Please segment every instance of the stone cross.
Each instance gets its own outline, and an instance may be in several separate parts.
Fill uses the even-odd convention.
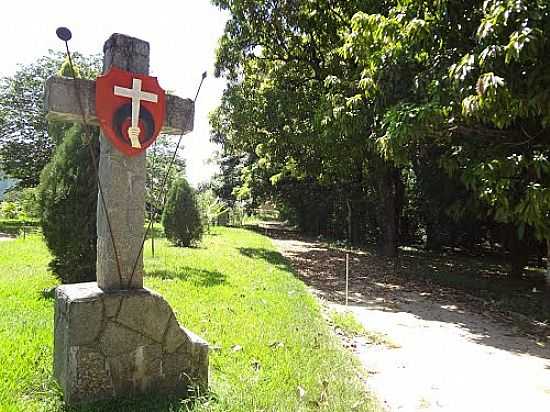
[[[54,375],[60,384],[68,405],[121,397],[125,398],[143,394],[187,396],[191,386],[200,387],[203,394],[208,385],[208,344],[190,331],[180,326],[170,305],[159,295],[143,287],[143,257],[140,251],[144,233],[146,153],[130,157],[118,151],[101,132],[99,175],[115,241],[122,279],[119,279],[116,259],[102,202],[98,200],[97,227],[97,282],[62,285],[56,288],[54,332]],[[95,81],[53,77],[46,81],[46,103],[49,120],[96,123]],[[115,33],[105,42],[103,68],[105,73],[112,65],[134,73],[149,74],[149,44],[144,41]],[[194,101],[167,95],[163,134],[188,133],[193,127]],[[119,94],[137,101],[153,98],[142,92],[139,82],[133,84],[132,89],[118,90]],[[132,277],[132,271],[137,258],[137,265]]]
[[[97,285],[104,290],[111,290],[143,287],[143,257],[138,255],[144,234],[146,161],[144,153],[134,157],[129,157],[119,152],[101,132],[100,137],[100,154],[99,175],[110,220],[121,269],[122,285],[119,278],[116,259],[102,202],[98,200],[97,229],[98,238],[97,247]],[[95,112],[95,80],[77,80],[76,88],[73,79],[61,77],[53,77],[46,81],[46,104],[48,112],[48,120],[83,122],[83,114],[87,124],[99,124]],[[131,72],[143,74],[149,74],[149,44],[144,41],[115,33],[105,42],[103,68],[104,74],[112,65]],[[166,95],[166,112],[162,134],[182,134],[193,130],[194,101],[170,95]],[[151,100],[149,93],[142,92],[139,84],[134,83],[132,89],[119,88],[118,94],[136,100]],[[136,259],[138,260],[133,277],[131,275]],[[132,112],[132,124],[138,121]],[[82,103],[84,114],[79,110]],[[76,91],[80,92],[80,102]],[[133,280],[128,284],[131,276]]]

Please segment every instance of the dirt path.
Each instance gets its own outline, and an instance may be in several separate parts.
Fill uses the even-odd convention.
[[[517,412],[550,412],[550,336],[545,340],[528,334],[508,322],[499,320],[495,315],[465,302],[444,290],[424,292],[408,280],[401,282],[399,277],[389,275],[392,266],[386,267],[366,252],[352,254],[352,278],[350,282],[351,304],[346,309],[343,305],[344,254],[340,251],[326,248],[317,242],[289,238],[279,232],[274,241],[283,255],[290,259],[302,278],[320,298],[335,310],[351,310],[368,331],[385,335],[397,348],[368,344],[362,338],[357,339],[355,351],[368,373],[367,385],[389,411],[447,411],[474,412],[480,411]]]

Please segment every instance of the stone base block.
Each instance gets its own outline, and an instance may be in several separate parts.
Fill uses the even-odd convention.
[[[154,394],[187,397],[190,387],[199,387],[203,394],[208,385],[208,346],[205,341],[179,325],[169,304],[159,295],[147,289],[107,292],[99,288],[95,282],[59,286],[56,290],[54,351],[54,375],[61,386],[68,404],[85,403],[105,399],[128,397],[144,394]]]

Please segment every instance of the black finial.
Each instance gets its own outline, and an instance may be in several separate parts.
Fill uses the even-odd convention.
[[[205,70],[202,74],[201,80],[198,87],[195,97],[194,101],[196,102],[198,95],[204,80],[207,76],[207,72]]]
[[[72,34],[70,30],[68,28],[64,27],[60,27],[56,29],[56,34],[58,38],[66,42],[72,38]]]

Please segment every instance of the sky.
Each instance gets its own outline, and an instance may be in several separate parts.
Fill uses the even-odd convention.
[[[72,52],[78,51],[83,54],[101,54],[105,40],[113,33],[122,33],[148,41],[150,45],[150,74],[157,77],[161,86],[179,96],[193,99],[204,70],[208,72],[196,103],[194,130],[183,138],[184,149],[180,154],[186,159],[188,180],[194,186],[209,179],[217,170],[217,164],[208,161],[217,149],[209,140],[208,113],[218,105],[226,81],[213,77],[213,71],[217,42],[223,31],[227,15],[205,0],[157,0],[153,1],[137,0],[96,0],[92,1],[62,0],[33,1],[27,0],[11,0],[3,2],[0,20],[0,38],[2,42],[2,56],[0,60],[0,76],[12,75],[17,70],[17,65],[29,63],[53,50],[64,51],[64,45],[56,36],[55,31],[58,26],[66,26],[72,31],[73,37],[69,44]]]

